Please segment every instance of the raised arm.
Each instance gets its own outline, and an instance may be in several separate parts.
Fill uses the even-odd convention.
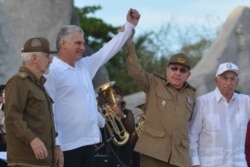
[[[127,14],[127,21],[135,25],[137,25],[139,21],[140,17],[140,16],[139,12],[135,9],[130,8]]]

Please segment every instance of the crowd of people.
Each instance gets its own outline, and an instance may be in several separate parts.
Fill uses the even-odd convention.
[[[42,37],[34,37],[29,39],[24,43],[21,54],[22,62],[18,72],[9,79],[5,85],[1,85],[0,95],[1,112],[0,151],[8,151],[5,166],[20,167],[96,167],[96,153],[100,143],[104,148],[108,145],[120,166],[129,167],[211,167],[217,166],[230,167],[249,167],[250,133],[249,123],[250,115],[250,96],[236,91],[241,70],[232,62],[224,62],[219,65],[214,78],[216,86],[214,90],[196,98],[195,89],[187,81],[191,74],[190,70],[192,66],[191,61],[185,53],[177,53],[171,56],[166,66],[166,77],[146,71],[140,66],[133,40],[135,30],[140,18],[139,11],[130,8],[126,16],[126,21],[118,33],[99,50],[90,56],[82,57],[85,47],[84,32],[80,27],[73,25],[67,25],[61,28],[56,39],[57,51],[51,51],[49,41]],[[109,103],[97,96],[92,81],[98,69],[111,59],[125,44],[126,48],[126,62],[128,74],[134,79],[146,94],[144,123],[139,136],[136,132],[136,123],[133,112],[126,107],[126,103],[123,98],[122,88],[113,83],[109,85],[114,103]],[[121,143],[111,141],[119,137],[125,140]],[[102,134],[102,129],[109,132],[107,137]],[[116,128],[120,129],[121,137],[117,133]],[[112,115],[107,115],[111,109]]]

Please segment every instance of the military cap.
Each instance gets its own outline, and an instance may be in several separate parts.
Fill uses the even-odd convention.
[[[54,51],[50,51],[50,48],[48,40],[44,38],[40,37],[34,37],[36,38],[31,38],[26,41],[22,49],[22,52],[42,52],[52,54],[57,53]]]
[[[178,64],[183,65],[187,67],[189,70],[191,67],[191,63],[190,59],[184,54],[182,53],[179,53],[172,55],[169,61],[168,65],[173,64]]]

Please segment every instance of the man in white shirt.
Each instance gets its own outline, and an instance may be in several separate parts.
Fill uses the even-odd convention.
[[[213,167],[217,166],[224,167],[247,167],[244,151],[245,145],[246,130],[250,115],[250,99],[248,95],[240,94],[236,93],[235,90],[239,81],[239,70],[237,66],[230,62],[219,64],[215,79],[216,86],[215,90],[197,98],[193,116],[189,127],[190,149],[191,162],[193,167]]]
[[[61,29],[58,34],[56,44],[57,44],[58,56],[54,58],[49,69],[45,86],[50,96],[54,102],[53,105],[54,116],[56,129],[58,133],[58,137],[57,144],[60,145],[64,155],[64,167],[94,167],[94,145],[101,142],[101,134],[99,128],[104,127],[105,120],[98,111],[95,94],[92,81],[98,69],[103,65],[119,51],[127,40],[138,23],[139,22],[140,14],[134,9],[130,9],[127,14],[127,20],[121,31],[108,42],[98,51],[90,56],[82,58],[82,55],[85,49],[84,33],[78,26],[68,25]]]

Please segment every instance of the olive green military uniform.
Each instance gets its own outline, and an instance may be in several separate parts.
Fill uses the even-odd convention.
[[[20,67],[19,73],[15,75],[7,82],[5,90],[5,116],[7,136],[7,160],[9,166],[20,165],[26,166],[30,165],[35,166],[53,166],[54,157],[55,135],[55,131],[53,119],[52,106],[52,102],[50,98],[43,87],[43,83],[45,82],[45,78],[41,77],[40,81],[37,80],[34,75],[31,71],[24,67]],[[48,157],[44,159],[40,160],[36,159],[32,149],[30,143],[36,136],[43,141],[48,151]]]
[[[186,82],[182,89],[178,90],[171,86],[167,80],[155,74],[149,73],[145,71],[139,66],[138,59],[135,52],[134,46],[130,45],[127,49],[127,67],[129,75],[133,77],[142,88],[146,95],[146,118],[142,132],[142,133],[135,146],[135,151],[137,151],[144,155],[160,160],[160,163],[170,164],[175,166],[184,167],[190,167],[189,147],[188,130],[188,124],[193,111],[195,96],[195,89]],[[148,167],[145,163],[143,167]]]

